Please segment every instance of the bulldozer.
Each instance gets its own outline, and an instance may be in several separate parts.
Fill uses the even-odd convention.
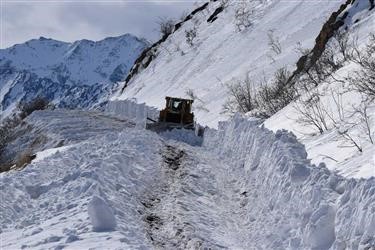
[[[154,123],[147,123],[147,128],[154,131],[159,132],[176,128],[192,129],[193,130],[195,129],[194,122],[194,113],[192,112],[192,108],[193,100],[173,97],[166,96],[166,105],[164,109],[160,111],[158,121],[156,121],[150,118],[146,118]]]

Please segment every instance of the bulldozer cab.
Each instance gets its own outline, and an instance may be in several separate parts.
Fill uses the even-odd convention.
[[[170,109],[169,110],[170,112],[179,113],[183,112],[188,113],[190,113],[191,109],[191,105],[193,101],[191,100],[176,98],[167,97],[166,100],[166,107]]]
[[[193,126],[194,122],[194,114],[191,112],[193,100],[171,97],[166,97],[166,105],[165,109],[161,110],[160,113],[159,118],[159,122],[179,124],[185,127],[185,125],[189,125]]]

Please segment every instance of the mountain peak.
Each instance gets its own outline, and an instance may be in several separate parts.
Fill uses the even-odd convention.
[[[41,36],[39,38],[40,41],[51,40],[53,39],[49,38],[48,38]]]
[[[69,43],[47,38],[42,36],[0,51],[0,66],[5,73],[0,76],[0,110],[5,110],[13,104],[21,100],[28,100],[40,95],[51,97],[52,101],[56,100],[57,104],[61,103],[65,106],[72,107],[87,107],[97,103],[102,96],[106,95],[114,83],[125,78],[137,57],[148,44],[132,35],[126,34],[121,36],[108,38],[97,41],[84,39]],[[80,93],[80,98],[71,98],[72,87],[75,93]]]

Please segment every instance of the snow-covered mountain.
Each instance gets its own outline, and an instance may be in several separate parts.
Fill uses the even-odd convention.
[[[42,37],[28,41],[22,44],[18,44],[6,49],[0,50],[0,110],[4,113],[10,110],[20,101],[28,101],[38,96],[45,97],[61,107],[88,107],[92,106],[109,94],[114,84],[124,79],[129,71],[135,60],[147,45],[146,41],[137,38],[129,34],[117,37],[110,37],[100,41],[81,40],[71,43],[62,42]]]

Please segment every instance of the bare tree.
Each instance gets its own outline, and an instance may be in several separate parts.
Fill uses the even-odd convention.
[[[360,115],[360,124],[362,125],[362,129],[364,132],[368,140],[371,144],[374,144],[375,140],[375,138],[374,140],[375,134],[373,130],[371,125],[372,123],[372,118],[369,114],[368,109],[368,105],[366,102],[362,102],[360,106],[354,108],[355,112]]]
[[[256,92],[254,83],[248,75],[244,80],[238,80],[233,83],[226,85],[229,93],[229,98],[223,107],[224,109],[224,113],[228,113],[232,114],[236,112],[246,113],[253,110],[257,108]]]
[[[12,130],[20,124],[22,123],[22,119],[17,115],[13,115],[13,116],[7,118],[3,120],[0,126],[0,154],[1,156],[2,152],[6,146],[9,139],[12,135]]]
[[[360,121],[356,121],[355,113],[347,112],[344,107],[343,97],[343,93],[337,90],[331,89],[331,93],[330,97],[334,104],[333,106],[334,110],[325,109],[326,114],[330,119],[334,128],[335,128],[345,143],[349,143],[340,146],[343,147],[355,147],[360,152],[364,151],[361,145],[361,141],[359,137],[355,136],[352,130],[358,127],[361,123]]]
[[[365,99],[357,106],[352,106],[352,112],[345,112],[349,115],[345,115],[343,111],[342,112],[344,115],[340,115],[339,119],[333,120],[333,126],[337,129],[338,133],[342,138],[348,145],[343,145],[340,147],[355,147],[359,152],[363,152],[363,148],[362,143],[367,140],[369,143],[374,144],[374,133],[372,129],[372,118],[368,112],[368,104]],[[344,110],[343,106],[342,101],[337,101],[336,104],[339,110]],[[337,98],[334,99],[338,100]]]
[[[306,126],[310,126],[317,129],[321,135],[324,131],[328,130],[327,113],[323,103],[321,101],[321,95],[316,89],[313,93],[309,93],[307,97],[298,99],[293,106],[299,116],[296,120],[298,124],[299,123]]]
[[[224,107],[224,111],[227,113],[233,113],[237,112],[246,113],[253,110],[252,116],[263,118],[268,118],[286,106],[295,99],[296,93],[293,84],[288,83],[291,73],[285,68],[280,68],[275,74],[271,82],[269,83],[264,79],[255,83],[248,74],[244,80],[238,80],[231,84],[227,85],[229,93],[229,98]]]
[[[341,60],[345,61],[348,61],[350,57],[350,52],[351,44],[350,44],[348,32],[339,30],[340,31],[336,31],[333,37],[333,42],[337,48],[343,59]]]
[[[249,9],[249,8],[246,2],[242,2],[237,8],[235,11],[235,24],[238,31],[240,31],[240,32],[245,30],[252,26],[252,23],[251,18],[253,14],[253,10]]]
[[[350,83],[352,84],[357,91],[361,93],[366,95],[370,100],[375,100],[375,40],[375,34],[370,34],[369,42],[367,44],[365,50],[360,50],[358,45],[355,41],[352,51],[351,56],[351,60],[361,67],[353,74],[349,78]]]
[[[335,55],[336,55],[335,49],[331,46],[327,46],[327,47],[319,59],[308,67],[303,68],[298,80],[296,83],[296,87],[307,92],[311,90],[309,89],[315,88],[321,84],[329,79],[338,69],[342,67],[342,63],[336,59]]]
[[[188,88],[187,90],[186,88],[185,95],[186,95],[195,102],[198,102],[193,106],[194,110],[198,110],[206,112],[210,112],[209,111],[205,106],[205,102],[195,94],[194,90],[190,88]]]
[[[306,65],[302,70],[301,74],[297,82],[297,87],[306,92],[310,91],[309,90],[318,86],[322,83],[331,80],[337,81],[338,80],[334,77],[334,73],[343,66],[345,62],[351,58],[351,49],[352,45],[349,41],[349,38],[347,32],[337,31],[334,35],[332,39],[327,43],[324,50],[320,56],[316,61],[312,62],[310,60],[310,51],[302,48],[300,43],[297,45],[296,50],[301,56],[306,58]]]
[[[317,129],[321,133],[331,128],[335,129],[342,139],[343,143],[342,147],[355,147],[359,152],[363,152],[363,148],[362,144],[364,140],[368,141],[372,144],[374,144],[374,133],[372,129],[372,119],[368,112],[368,104],[365,99],[359,106],[352,106],[351,110],[345,108],[343,97],[344,93],[332,88],[330,96],[324,96],[328,98],[326,103],[321,102],[321,94],[314,88],[314,93],[309,95],[305,100],[300,100],[293,106],[299,115],[297,122]],[[333,102],[333,106],[329,104]]]
[[[229,5],[229,0],[220,0],[220,6],[224,9],[228,7]]]
[[[264,117],[269,117],[271,116],[286,106],[295,99],[296,93],[293,86],[288,82],[291,74],[286,68],[281,68],[276,71],[273,80],[270,84],[263,83],[258,92],[257,93],[257,100],[260,111]]]
[[[36,98],[29,102],[22,102],[18,104],[18,108],[20,112],[20,116],[22,120],[23,119],[28,116],[33,112],[39,110],[44,110],[51,107],[48,106],[50,105],[48,100],[44,98],[40,97],[36,97]]]
[[[363,148],[361,144],[360,143],[359,139],[356,139],[350,132],[350,128],[345,128],[343,129],[339,129],[338,132],[341,137],[347,142],[350,144],[348,145],[341,145],[341,147],[356,147],[359,152],[363,152]]]
[[[343,122],[347,119],[345,109],[344,111],[343,97],[343,93],[339,92],[336,90],[331,89],[331,95],[330,95],[332,102],[333,100],[335,110],[334,112],[330,112],[326,111],[327,116],[328,116],[334,125],[334,126],[338,127],[339,124]]]
[[[281,54],[282,50],[282,49],[279,37],[278,37],[274,35],[274,30],[269,30],[267,34],[268,38],[268,44],[270,49],[277,55]]]
[[[44,110],[48,108],[53,109],[54,107],[55,106],[49,104],[49,103],[46,99],[39,97],[38,97],[33,100],[29,102],[22,102],[17,105],[18,111],[14,114],[12,116],[8,117],[1,122],[0,127],[0,152],[5,146],[10,137],[11,137],[12,131],[15,128],[23,122],[24,121],[21,121],[33,112],[39,110]]]
[[[302,46],[301,42],[297,42],[294,49],[295,53],[296,53],[301,56],[306,56],[310,54],[310,50],[302,47]]]
[[[185,30],[185,36],[187,44],[191,46],[192,48],[194,45],[194,41],[197,36],[197,28],[195,25],[194,27],[188,30]]]
[[[189,88],[188,87],[185,91],[185,93],[190,99],[195,101],[195,100],[199,99],[197,95],[195,93],[193,89]]]
[[[175,21],[172,19],[164,17],[159,17],[158,23],[159,27],[159,31],[162,36],[163,37],[167,36],[173,32],[174,31]]]

